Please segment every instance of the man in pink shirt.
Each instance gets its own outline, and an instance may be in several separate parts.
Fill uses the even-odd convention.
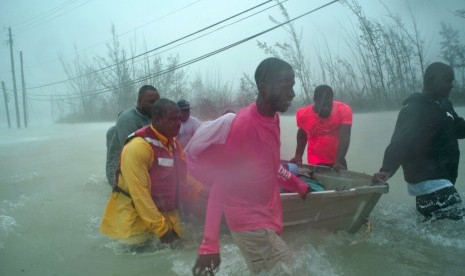
[[[290,161],[301,164],[303,153],[308,142],[307,156],[308,164],[330,166],[337,170],[342,169],[347,169],[347,163],[345,157],[349,147],[352,121],[352,110],[347,104],[333,100],[333,91],[331,87],[327,85],[321,85],[315,88],[314,95],[314,104],[297,110],[296,117],[298,129],[297,136],[297,143],[295,157]]]
[[[224,146],[224,163],[220,164],[223,175],[217,176],[211,188],[208,204],[204,234],[202,243],[199,249],[199,256],[193,269],[194,275],[201,275],[206,272],[213,272],[219,269],[220,260],[219,247],[219,230],[223,213],[235,242],[238,246],[250,270],[254,273],[270,269],[279,262],[290,264],[293,258],[292,252],[280,236],[283,227],[281,207],[278,184],[288,190],[300,193],[304,198],[309,189],[307,185],[281,166],[280,157],[280,131],[278,111],[282,112],[286,111],[295,95],[293,90],[294,82],[294,73],[292,67],[286,62],[277,58],[267,58],[260,63],[255,72],[255,79],[258,90],[258,96],[256,102],[240,110],[232,122],[228,137]]]

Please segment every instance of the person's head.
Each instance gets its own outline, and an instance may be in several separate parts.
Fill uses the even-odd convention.
[[[151,115],[152,107],[153,103],[157,101],[160,97],[160,96],[156,88],[151,85],[144,85],[139,89],[137,103],[137,110],[144,115],[148,117],[152,116]]]
[[[290,64],[278,58],[272,57],[264,60],[257,66],[255,73],[255,81],[258,89],[257,106],[259,112],[265,116],[272,117],[277,112],[285,112],[291,104],[291,102],[295,95],[293,88],[295,81],[294,71]]]
[[[325,118],[329,117],[332,111],[333,105],[333,91],[331,87],[327,85],[320,85],[315,88],[313,100],[314,100],[314,105],[313,109],[321,118]]]
[[[179,108],[176,103],[168,99],[162,98],[155,102],[152,106],[152,110],[151,114],[152,118],[152,124],[155,129],[166,137],[170,138],[174,137],[178,135],[181,124],[181,113]]]
[[[434,62],[426,68],[423,81],[424,85],[423,92],[427,97],[431,99],[436,100],[443,98],[448,98],[451,90],[453,87],[454,76],[454,72],[452,68],[448,65],[441,62]]]
[[[186,122],[189,118],[190,116],[190,112],[191,108],[189,102],[186,100],[182,99],[177,102],[177,104],[181,112],[181,120],[182,122]]]

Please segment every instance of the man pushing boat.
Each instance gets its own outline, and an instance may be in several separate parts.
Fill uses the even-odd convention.
[[[305,183],[282,167],[280,160],[280,134],[279,117],[277,113],[286,111],[295,95],[293,90],[294,82],[294,72],[290,64],[278,58],[267,58],[260,63],[255,72],[255,79],[258,91],[258,96],[255,102],[239,111],[232,121],[228,136],[222,151],[222,163],[217,165],[221,166],[222,174],[212,179],[212,185],[209,197],[206,218],[204,235],[199,250],[199,255],[193,270],[194,275],[202,275],[206,272],[213,272],[219,269],[220,261],[219,238],[219,231],[221,220],[223,214],[234,241],[240,249],[249,269],[254,273],[271,270],[277,263],[291,264],[293,259],[293,253],[280,236],[283,226],[278,184],[283,186],[287,189],[298,193],[304,197],[310,189]]]

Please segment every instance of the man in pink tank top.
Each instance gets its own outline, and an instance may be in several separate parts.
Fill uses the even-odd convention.
[[[298,129],[297,136],[297,143],[295,156],[291,161],[301,164],[304,150],[308,143],[307,154],[308,164],[330,166],[337,170],[342,169],[347,169],[347,163],[345,157],[349,147],[352,121],[352,110],[347,104],[333,100],[333,91],[331,87],[327,85],[321,85],[315,88],[314,95],[314,104],[297,110],[296,117]]]

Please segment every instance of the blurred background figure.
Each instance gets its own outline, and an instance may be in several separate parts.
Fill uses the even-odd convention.
[[[184,149],[194,134],[197,128],[200,126],[201,122],[198,118],[190,115],[191,106],[187,100],[182,99],[177,102],[178,107],[181,111],[181,128],[176,138]]]

